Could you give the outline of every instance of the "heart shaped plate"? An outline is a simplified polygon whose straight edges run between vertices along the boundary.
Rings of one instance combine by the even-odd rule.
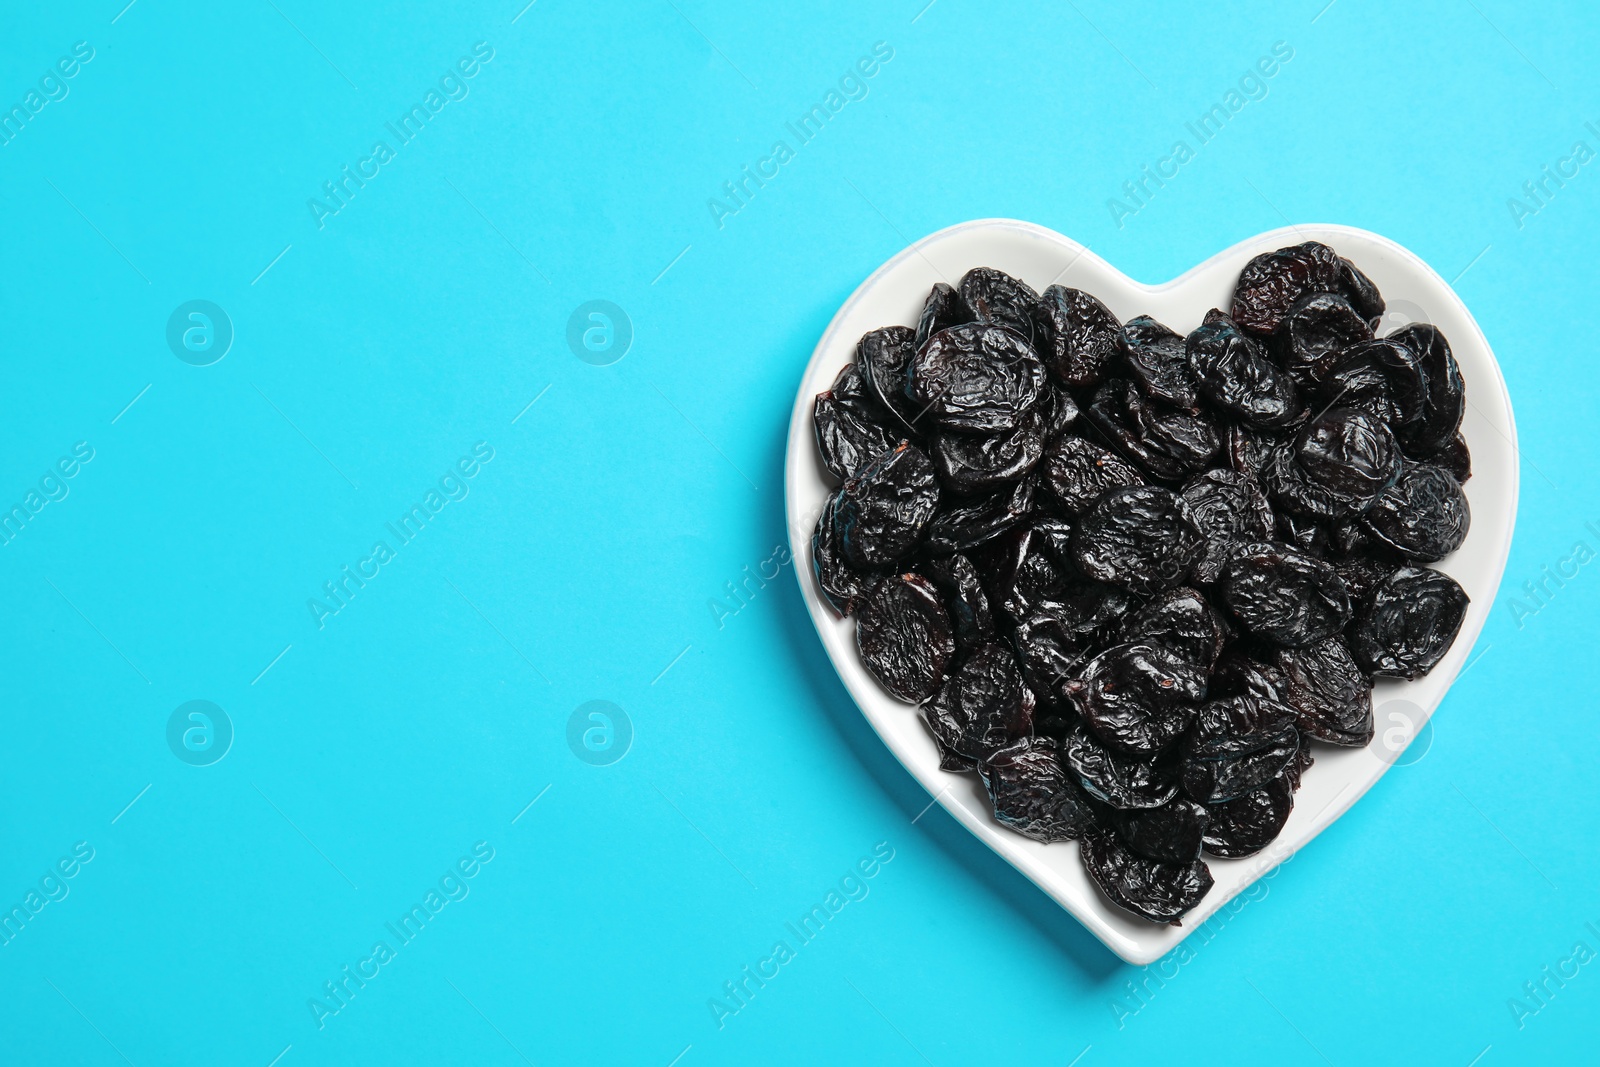
[[[1046,228],[1012,219],[970,221],[938,232],[897,254],[860,285],[829,323],[801,379],[791,418],[786,457],[786,511],[796,573],[812,620],[832,663],[863,714],[896,757],[953,817],[1077,918],[1122,959],[1144,965],[1165,955],[1232,898],[1307,843],[1353,805],[1393,764],[1405,742],[1421,730],[1466,662],[1494,600],[1509,551],[1518,497],[1518,453],[1510,398],[1495,358],[1471,314],[1448,284],[1414,253],[1379,235],[1339,225],[1309,224],[1278,229],[1243,241],[1169,282],[1151,286],[1132,280],[1077,242]],[[1474,520],[1464,545],[1436,566],[1457,580],[1472,600],[1455,644],[1429,675],[1411,682],[1380,680],[1373,692],[1378,738],[1359,750],[1318,745],[1288,822],[1275,842],[1256,856],[1231,860],[1206,857],[1216,885],[1178,927],[1154,925],[1120,910],[1102,896],[1083,869],[1076,841],[1044,845],[996,824],[979,777],[941,771],[935,745],[915,708],[888,695],[864,668],[856,651],[854,620],[836,616],[815,582],[809,538],[832,485],[817,452],[812,421],[812,401],[854,357],[857,340],[870,329],[895,324],[914,326],[928,291],[937,280],[954,285],[969,268],[986,265],[1014,275],[1041,292],[1052,283],[1082,289],[1100,298],[1121,321],[1148,313],[1183,335],[1197,327],[1210,307],[1229,308],[1235,280],[1246,262],[1259,253],[1311,239],[1329,245],[1369,275],[1389,304],[1380,336],[1412,321],[1431,322],[1449,338],[1466,384],[1467,409],[1461,428],[1472,453],[1473,475],[1465,487]]]

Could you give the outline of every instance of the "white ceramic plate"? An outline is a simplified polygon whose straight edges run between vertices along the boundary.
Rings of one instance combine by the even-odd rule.
[[[1311,224],[1277,230],[1243,241],[1166,284],[1148,285],[1130,279],[1080,244],[1044,227],[1014,220],[994,219],[964,223],[933,234],[890,259],[855,291],[828,326],[800,382],[791,418],[786,461],[786,503],[790,541],[803,596],[827,654],[864,715],[897,758],[956,819],[1074,915],[1120,957],[1137,965],[1152,962],[1172,949],[1225,903],[1340,817],[1389,768],[1408,734],[1421,729],[1466,661],[1495,598],[1510,545],[1518,496],[1518,466],[1512,410],[1503,377],[1482,332],[1450,286],[1416,255],[1382,236],[1343,226]],[[812,420],[813,399],[853,357],[858,338],[871,329],[891,324],[915,325],[927,292],[937,280],[955,284],[969,268],[986,265],[1008,272],[1041,291],[1055,282],[1087,291],[1103,300],[1121,321],[1148,313],[1182,334],[1193,330],[1211,307],[1229,308],[1236,276],[1249,259],[1264,251],[1308,240],[1325,242],[1360,267],[1384,294],[1390,309],[1380,334],[1409,321],[1430,321],[1444,332],[1460,365],[1469,402],[1463,424],[1475,472],[1465,488],[1474,519],[1464,546],[1437,565],[1463,585],[1472,602],[1454,646],[1428,676],[1412,682],[1381,682],[1374,691],[1379,738],[1363,750],[1320,745],[1280,838],[1259,855],[1237,860],[1208,859],[1216,885],[1180,927],[1156,926],[1121,911],[1102,896],[1082,868],[1077,842],[1043,845],[997,825],[978,777],[940,771],[935,747],[915,708],[888,695],[861,666],[855,645],[853,620],[836,617],[815,583],[809,537],[831,486],[816,449]]]

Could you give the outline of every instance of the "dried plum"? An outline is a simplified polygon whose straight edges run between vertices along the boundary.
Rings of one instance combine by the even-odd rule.
[[[840,543],[837,515],[842,493],[835,493],[829,497],[815,527],[812,539],[812,560],[814,573],[819,587],[835,610],[842,615],[852,615],[861,600],[872,591],[886,575],[880,571],[858,569],[849,562]]]
[[[1088,293],[1054,284],[1041,296],[1036,316],[1042,332],[1042,349],[1046,354],[1046,364],[1056,381],[1066,386],[1080,388],[1097,385],[1126,355],[1126,342],[1119,322],[1102,302]]]
[[[1442,467],[1418,463],[1407,468],[1397,481],[1378,497],[1366,514],[1367,527],[1378,541],[1411,559],[1427,562],[1438,561],[1464,543],[1470,522],[1470,509],[1465,495],[1456,479]]]
[[[971,549],[982,545],[1019,523],[1026,517],[1032,507],[1035,482],[1030,478],[1024,478],[1014,485],[1005,486],[987,495],[947,505],[925,529],[924,544],[930,554],[939,555]]]
[[[1417,357],[1407,346],[1391,339],[1376,339],[1355,345],[1325,357],[1315,372],[1320,382],[1319,395],[1323,402],[1363,408],[1398,431],[1420,421],[1430,405],[1428,387]]]
[[[1358,747],[1366,745],[1374,735],[1374,723],[1370,686],[1342,638],[1336,636],[1304,649],[1284,649],[1277,652],[1276,663],[1283,678],[1283,699],[1294,711],[1298,728],[1309,737],[1335,745]]]
[[[1317,519],[1339,519],[1363,512],[1400,474],[1403,462],[1399,446],[1388,426],[1367,411],[1350,407],[1332,407],[1312,419],[1297,436],[1292,449],[1283,447],[1267,467],[1266,479],[1275,499],[1294,513]]]
[[[1020,740],[994,754],[979,770],[990,797],[996,820],[1020,834],[1047,843],[1077,838],[1095,826],[1095,815],[1088,799],[1064,770],[1057,756],[1054,743],[1048,739],[1029,737]]]
[[[857,361],[867,387],[885,411],[892,413],[901,428],[898,436],[918,433],[917,416],[921,413],[905,393],[911,360],[917,350],[913,333],[909,328],[894,326],[873,330],[862,336],[857,347]]]
[[[918,447],[904,442],[874,461],[842,486],[835,519],[844,556],[855,567],[868,570],[890,567],[914,549],[924,527],[932,521],[939,504],[939,491],[931,462]]]
[[[955,492],[969,494],[982,492],[1019,479],[1037,464],[1044,452],[1045,437],[1043,420],[1036,411],[1029,411],[1014,429],[989,436],[949,433],[940,434],[933,441],[931,452],[942,485]]]
[[[1374,590],[1349,631],[1349,646],[1355,660],[1369,676],[1385,675],[1413,679],[1430,672],[1452,645],[1470,601],[1455,579],[1431,568],[1402,567]]]
[[[1146,398],[1131,382],[1114,379],[1103,384],[1085,412],[1087,418],[1102,434],[1151,477],[1175,483],[1208,468],[1221,447],[1221,434],[1214,420],[1204,414],[1191,414]]]
[[[1341,258],[1340,288],[1355,309],[1374,330],[1387,309],[1385,301],[1375,284],[1358,268],[1348,260]]]
[[[1294,708],[1256,696],[1236,696],[1203,704],[1192,728],[1184,739],[1181,781],[1186,794],[1204,804],[1214,804],[1231,800],[1260,788],[1278,776],[1292,762],[1299,747]]]
[[[1180,864],[1162,863],[1137,855],[1110,834],[1088,834],[1081,841],[1081,853],[1086,869],[1098,887],[1112,903],[1154,922],[1181,925],[1181,918],[1205,897],[1215,882],[1203,860]]]
[[[1452,439],[1432,460],[1450,472],[1460,484],[1464,485],[1472,476],[1471,458],[1469,449],[1463,435],[1458,431]]]
[[[1168,803],[1178,794],[1177,765],[1173,760],[1151,761],[1119,755],[1099,742],[1079,724],[1068,734],[1061,755],[1062,761],[1077,777],[1084,790],[1091,796],[1115,809],[1130,810],[1154,808]]]
[[[1108,490],[1142,485],[1145,481],[1137,469],[1104,448],[1078,437],[1063,436],[1056,439],[1047,449],[1042,460],[1040,487],[1042,503],[1065,518],[1075,518]]]
[[[1229,634],[1228,628],[1218,613],[1198,591],[1185,587],[1178,587],[1159,594],[1135,612],[1125,617],[1122,634],[1126,642],[1158,645],[1168,649],[1209,672],[1223,649]]]
[[[965,656],[982,644],[992,641],[995,635],[995,624],[988,601],[974,566],[969,558],[959,553],[930,559],[917,568],[930,579],[941,592],[952,624],[958,655]]]
[[[1315,371],[1330,355],[1373,338],[1372,327],[1345,297],[1334,293],[1320,292],[1306,295],[1295,303],[1274,333],[1274,347],[1281,364],[1303,385],[1315,382]]]
[[[1216,469],[1199,474],[1185,484],[1179,495],[1179,506],[1200,533],[1203,545],[1201,554],[1192,567],[1194,580],[1203,584],[1213,583],[1239,544],[1269,540],[1274,528],[1274,515],[1264,493],[1254,479],[1229,469]]]
[[[988,434],[1013,429],[1033,407],[1045,385],[1045,368],[1025,337],[1000,325],[976,323],[952,327],[930,337],[912,358],[905,392],[919,412],[926,409],[926,417],[943,429],[958,432]]]
[[[932,287],[919,318],[914,337],[914,344],[918,349],[932,335],[950,327],[967,323],[971,320],[965,307],[956,291],[946,283],[939,282]]]
[[[1156,485],[1117,489],[1104,494],[1081,518],[1073,540],[1074,559],[1087,577],[1148,595],[1179,584],[1204,549],[1199,532],[1179,507],[1175,494]]]
[[[1033,311],[1039,300],[1038,294],[1022,281],[994,268],[978,267],[969,271],[961,280],[958,287],[959,296],[972,321],[982,324],[1003,326],[1018,333],[1024,338],[1031,338],[1034,327]]]
[[[1222,447],[1229,467],[1240,474],[1256,476],[1264,469],[1287,439],[1283,434],[1237,424],[1230,424],[1224,428]]]
[[[1217,586],[1221,600],[1250,633],[1287,647],[1306,647],[1339,632],[1350,621],[1351,607],[1345,587],[1332,566],[1295,548],[1276,543],[1263,543],[1246,547],[1223,568]]]
[[[1309,292],[1340,292],[1343,276],[1343,262],[1331,248],[1314,241],[1260,254],[1248,262],[1241,272],[1234,291],[1231,316],[1243,329],[1259,335],[1271,335],[1295,303]]]
[[[1147,759],[1176,742],[1194,721],[1198,703],[1206,697],[1207,670],[1182,659],[1177,653],[1149,644],[1125,644],[1106,650],[1088,663],[1070,692],[1087,728],[1102,744],[1122,754]]]
[[[830,389],[816,396],[813,409],[813,420],[818,449],[825,467],[837,478],[847,479],[858,473],[864,466],[895,445],[898,441],[883,427],[881,411],[868,393],[857,367],[851,364],[842,369]]]
[[[1428,324],[1412,324],[1390,335],[1388,340],[1399,342],[1413,353],[1426,384],[1426,401],[1419,419],[1406,427],[1402,433],[1401,442],[1411,456],[1421,459],[1430,458],[1448,446],[1455,437],[1464,413],[1465,401],[1464,381],[1447,339],[1436,327]]]
[[[1128,322],[1123,328],[1126,362],[1136,381],[1148,395],[1191,413],[1199,412],[1199,382],[1191,364],[1184,337],[1148,316],[1141,316]]]
[[[1011,650],[999,644],[988,644],[973,652],[932,699],[923,705],[925,720],[937,739],[959,756],[982,762],[1013,741],[1030,735],[1036,701],[1032,692],[1025,686]]]
[[[1215,407],[1245,423],[1266,427],[1282,427],[1294,422],[1301,413],[1301,403],[1292,377],[1268,359],[1254,340],[1247,336],[1221,311],[1213,309],[1185,342],[1188,360],[1201,392]]]
[[[908,703],[920,703],[938,692],[956,650],[951,622],[935,586],[920,574],[908,573],[885,579],[862,604],[857,621],[857,645],[863,663],[887,692]]]
[[[1190,863],[1198,859],[1202,848],[1205,829],[1209,821],[1209,812],[1203,805],[1180,796],[1157,808],[1113,812],[1111,818],[1118,835],[1128,848],[1145,858],[1166,863]]]
[[[1234,858],[1248,856],[1258,852],[1273,840],[1281,831],[1293,807],[1293,789],[1286,777],[1280,776],[1262,788],[1232,800],[1209,806],[1210,820],[1204,835],[1204,850],[1217,857]]]

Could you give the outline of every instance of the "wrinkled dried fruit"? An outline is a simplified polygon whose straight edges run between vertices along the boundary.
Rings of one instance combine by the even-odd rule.
[[[864,665],[888,692],[907,703],[920,703],[935,694],[943,683],[956,648],[951,622],[935,586],[920,575],[909,573],[885,579],[862,604],[857,621],[857,645]]]
[[[1178,793],[1177,766],[1172,760],[1152,761],[1123,756],[1103,745],[1080,725],[1072,729],[1066,739],[1062,754],[1063,763],[1076,775],[1087,793],[1115,809],[1124,810],[1154,808],[1169,802]]]
[[[1193,723],[1198,703],[1206,697],[1207,670],[1183,660],[1178,654],[1152,645],[1125,644],[1097,655],[1085,668],[1071,694],[1088,730],[1104,745],[1124,755],[1150,757],[1175,743]]]
[[[1202,536],[1202,553],[1192,566],[1194,580],[1205,585],[1214,582],[1222,568],[1240,545],[1268,540],[1272,536],[1274,520],[1273,512],[1261,488],[1253,478],[1227,469],[1217,469],[1197,475],[1184,486],[1179,495],[1179,506]]]
[[[1276,664],[1283,677],[1283,700],[1294,709],[1298,729],[1314,739],[1342,746],[1362,747],[1372,739],[1374,730],[1371,688],[1342,638],[1336,636],[1306,648],[1278,650]]]
[[[1180,584],[1204,548],[1199,532],[1180,508],[1172,491],[1153,486],[1121,488],[1104,494],[1081,518],[1073,540],[1074,559],[1088,577],[1146,595]]]
[[[1219,857],[1234,858],[1248,856],[1260,851],[1280,833],[1293,807],[1293,788],[1285,776],[1281,776],[1264,787],[1235,799],[1210,806],[1210,820],[1204,836],[1204,851]]]
[[[1431,458],[1447,447],[1455,439],[1465,408],[1465,387],[1460,370],[1447,340],[1436,327],[1426,324],[1412,324],[1391,335],[1388,340],[1400,342],[1414,354],[1426,386],[1427,399],[1420,418],[1402,431],[1401,443],[1413,457],[1421,459]]]
[[[1033,407],[1045,385],[1045,369],[1024,335],[1001,326],[976,323],[949,328],[929,338],[912,359],[905,392],[919,413],[941,428],[956,432],[990,434],[1013,429]]]
[[[977,267],[969,271],[961,280],[958,287],[959,296],[971,320],[978,323],[1003,326],[1016,332],[1026,339],[1032,337],[1034,326],[1034,309],[1039,300],[1039,295],[1023,282],[1003,272],[988,267]]]
[[[1464,543],[1470,522],[1470,508],[1460,485],[1450,473],[1441,467],[1419,464],[1408,468],[1395,483],[1378,497],[1366,514],[1366,524],[1377,540],[1409,558],[1426,562],[1438,561]]]
[[[919,426],[916,420],[920,412],[905,393],[911,361],[917,350],[912,331],[904,327],[884,327],[867,333],[858,341],[857,360],[865,384],[882,408],[893,415],[899,429],[895,436],[917,435],[927,428],[926,424]]]
[[[1109,451],[1079,437],[1063,436],[1056,439],[1046,451],[1042,461],[1040,487],[1043,504],[1064,517],[1074,518],[1097,501],[1108,490],[1145,484],[1144,479],[1135,468]]]
[[[1152,478],[1176,483],[1210,467],[1221,446],[1221,434],[1212,418],[1206,415],[1191,414],[1146,398],[1131,382],[1114,379],[1103,384],[1085,412],[1087,419],[1112,443]]]
[[[836,493],[829,497],[816,525],[811,542],[813,570],[819,586],[834,609],[842,615],[851,615],[862,600],[886,576],[882,571],[858,569],[846,559],[840,539],[837,514],[843,493]]]
[[[841,369],[830,390],[818,395],[814,403],[813,416],[816,439],[823,464],[836,478],[848,479],[877,457],[895,445],[897,441],[884,426],[884,414],[869,394],[855,363]]]
[[[1256,342],[1246,335],[1223,312],[1213,309],[1206,317],[1202,325],[1188,336],[1186,343],[1187,356],[1201,392],[1215,407],[1243,422],[1268,428],[1288,426],[1301,414],[1301,403],[1292,377],[1267,358]]]
[[[1181,779],[1185,792],[1200,803],[1213,804],[1231,800],[1260,788],[1278,776],[1292,762],[1300,746],[1294,710],[1284,704],[1253,696],[1234,696],[1203,705],[1193,727],[1184,740]]]
[[[1081,853],[1086,869],[1103,893],[1116,905],[1155,922],[1181,926],[1181,917],[1200,902],[1215,882],[1205,864],[1199,860],[1184,864],[1162,863],[1137,855],[1109,834],[1091,834],[1081,840]]]
[[[1350,649],[1357,663],[1368,675],[1384,675],[1412,679],[1428,673],[1450,648],[1463,620],[1470,599],[1451,577],[1430,568],[1402,567],[1375,589],[1349,632]]]
[[[965,307],[956,291],[946,283],[940,282],[933,286],[922,310],[914,336],[914,344],[917,349],[932,335],[950,327],[963,324],[971,320]]]
[[[1215,663],[1229,637],[1229,629],[1219,614],[1198,591],[1185,587],[1178,587],[1159,594],[1134,613],[1125,617],[1122,633],[1125,641],[1160,646],[1209,671]]]
[[[1295,303],[1309,292],[1340,292],[1343,279],[1343,262],[1332,249],[1315,242],[1306,243],[1258,255],[1243,267],[1234,292],[1232,318],[1243,328],[1253,333],[1267,335],[1274,332]]]
[[[1315,369],[1323,364],[1328,356],[1372,338],[1372,328],[1344,296],[1332,293],[1320,292],[1307,295],[1295,303],[1274,333],[1274,346],[1280,363],[1303,385],[1315,383]]]
[[[953,492],[967,494],[980,493],[1020,479],[1041,459],[1045,445],[1044,423],[1037,411],[1029,411],[1014,429],[989,436],[949,433],[939,435],[932,444],[932,457],[942,485]]]
[[[1264,543],[1246,547],[1224,568],[1217,582],[1221,600],[1252,634],[1286,647],[1305,647],[1339,632],[1351,618],[1351,608],[1346,590],[1332,566],[1288,545]]]
[[[1210,816],[1206,806],[1180,796],[1157,808],[1115,812],[1111,817],[1119,836],[1129,849],[1143,857],[1161,862],[1187,864],[1199,859],[1205,831]]]
[[[958,754],[982,763],[1005,746],[1032,733],[1035,698],[1024,683],[1010,649],[998,644],[988,644],[971,654],[933,699],[923,706],[927,723]]]
[[[1126,356],[1126,345],[1120,323],[1103,303],[1088,293],[1054,284],[1041,297],[1036,318],[1042,330],[1042,348],[1045,352],[1047,366],[1056,381],[1066,386],[1079,388],[1097,385],[1112,368]]]
[[[1198,412],[1199,383],[1189,358],[1184,338],[1164,325],[1147,316],[1140,316],[1127,323],[1123,328],[1127,364],[1134,378],[1148,395],[1191,412]]]
[[[942,593],[945,606],[952,623],[958,656],[964,657],[979,646],[992,641],[995,635],[995,624],[988,601],[971,560],[963,554],[932,558],[919,565],[918,570],[929,578]]]
[[[1047,843],[1077,838],[1095,825],[1095,817],[1089,801],[1060,765],[1053,742],[1046,738],[1024,738],[997,753],[979,769],[990,797],[996,820],[1023,835]]]
[[[915,547],[924,527],[933,519],[939,503],[939,492],[932,465],[921,449],[903,442],[898,447],[875,460],[842,487],[835,519],[845,559],[858,568],[868,570],[890,567]]]

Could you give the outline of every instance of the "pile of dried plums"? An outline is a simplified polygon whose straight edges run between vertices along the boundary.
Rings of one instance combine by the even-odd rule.
[[[1327,246],[1311,242],[1254,257],[1237,280],[1230,314],[1213,309],[1187,337],[1144,315],[1122,324],[1095,295],[1054,284],[1041,295],[1014,277],[982,266],[930,293],[917,326],[873,329],[813,409],[822,464],[843,483],[827,500],[811,542],[817,583],[838,611],[856,617],[860,657],[888,693],[920,707],[947,769],[980,773],[1000,823],[1044,843],[1078,838],[1086,869],[1111,902],[1152,921],[1177,923],[1213,885],[1202,854],[1241,858],[1263,849],[1283,828],[1316,743],[1362,747],[1374,737],[1371,685],[1379,676],[1413,679],[1429,671],[1452,645],[1469,600],[1455,580],[1428,566],[1459,547],[1468,529],[1469,452],[1460,432],[1465,386],[1445,336],[1426,323],[1374,337],[1386,304],[1369,278]]]

